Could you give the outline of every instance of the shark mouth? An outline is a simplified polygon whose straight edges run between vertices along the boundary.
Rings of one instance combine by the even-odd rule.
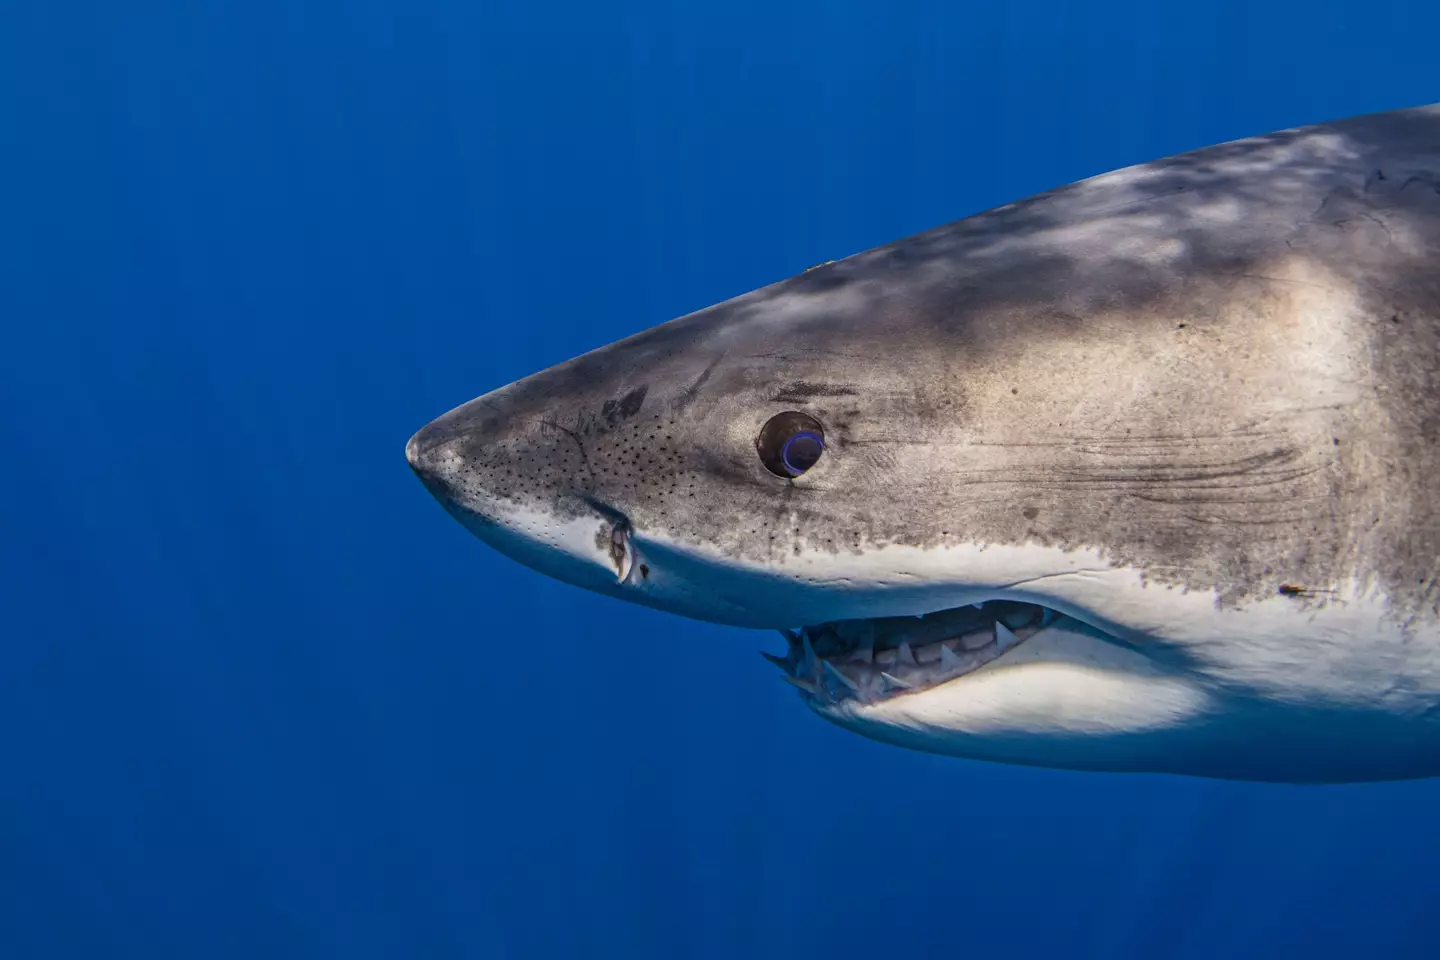
[[[975,671],[1041,631],[1059,615],[1041,605],[1007,600],[995,600],[922,615],[836,621],[781,632],[789,644],[785,657],[761,653],[784,672],[783,679],[796,686],[813,705],[831,705],[851,701],[867,704],[929,689]]]

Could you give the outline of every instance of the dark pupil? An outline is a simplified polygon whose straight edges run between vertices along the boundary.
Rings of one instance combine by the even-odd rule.
[[[794,480],[815,466],[825,452],[825,430],[821,423],[810,415],[797,411],[785,411],[772,416],[763,426],[756,439],[756,450],[765,469],[775,476],[788,480]]]
[[[787,470],[795,476],[802,474],[815,465],[821,457],[824,448],[822,439],[814,433],[802,432],[793,436],[785,443],[782,453],[782,459]]]

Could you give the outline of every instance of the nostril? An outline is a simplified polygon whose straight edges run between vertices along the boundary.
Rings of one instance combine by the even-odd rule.
[[[634,555],[630,540],[628,526],[612,522],[610,544],[610,557],[616,568],[619,583],[625,583],[629,577],[634,565]]]

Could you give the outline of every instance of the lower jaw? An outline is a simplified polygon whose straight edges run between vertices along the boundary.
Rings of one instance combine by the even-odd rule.
[[[812,705],[871,704],[927,690],[972,673],[1009,652],[1049,625],[1058,615],[1044,606],[1016,601],[1000,600],[948,609],[916,617],[894,617],[824,623],[794,631],[782,631],[789,648],[784,656],[765,655]]]
[[[1050,625],[976,671],[947,682],[867,703],[856,699],[826,702],[806,696],[807,706],[825,720],[869,739],[934,754],[1012,764],[1082,770],[1176,772],[1196,773],[1214,767],[1213,754],[1219,746],[1246,743],[1252,735],[1249,716],[1232,715],[1235,705],[1224,702],[1184,673],[1165,670],[1144,653],[1085,622],[1059,615]]]

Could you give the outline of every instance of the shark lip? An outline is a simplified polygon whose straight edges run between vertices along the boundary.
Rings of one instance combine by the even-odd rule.
[[[762,654],[784,672],[783,679],[795,686],[812,706],[827,707],[852,702],[865,705],[930,689],[974,672],[1040,632],[1059,616],[1054,610],[1037,604],[1010,600],[993,600],[920,615],[836,621],[781,632],[789,645],[785,656]]]

